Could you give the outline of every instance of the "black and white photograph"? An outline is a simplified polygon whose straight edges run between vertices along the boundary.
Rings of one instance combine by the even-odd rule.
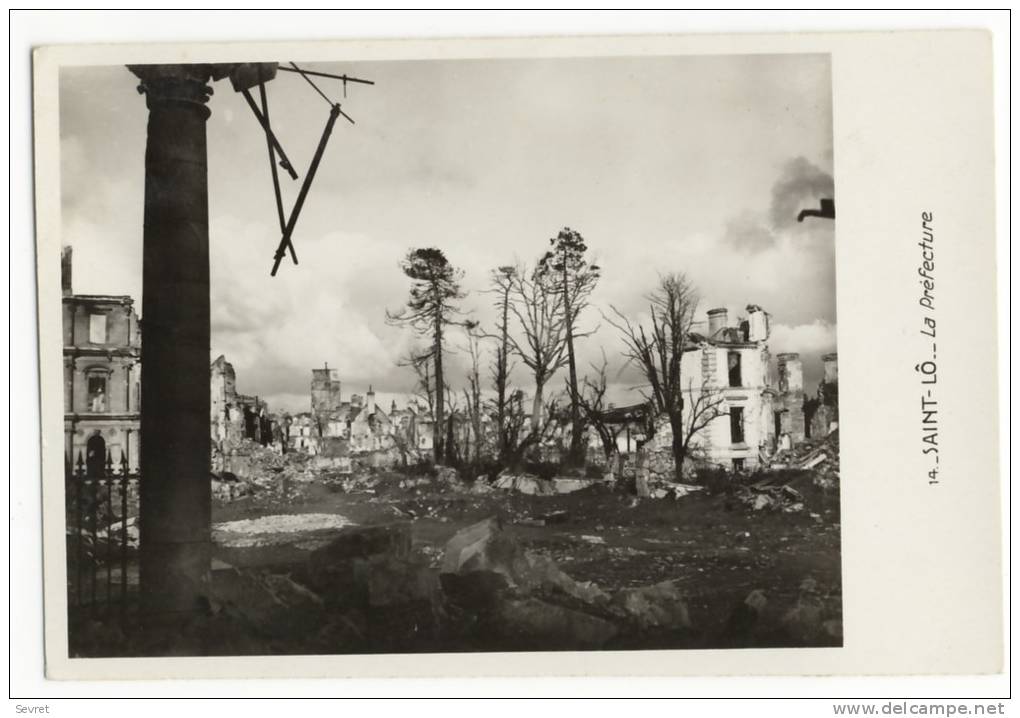
[[[67,651],[71,658],[839,647],[843,644],[835,206],[831,61],[826,53],[307,61],[64,66],[59,73],[60,253],[39,260],[60,264],[63,337]]]

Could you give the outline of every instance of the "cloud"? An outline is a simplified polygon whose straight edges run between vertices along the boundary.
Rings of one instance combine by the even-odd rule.
[[[835,324],[820,320],[809,323],[793,326],[782,324],[773,325],[771,329],[770,344],[774,353],[787,352],[798,352],[805,355],[819,355],[836,350],[837,332]]]
[[[298,223],[294,239],[300,265],[285,261],[276,278],[268,277],[279,234],[263,137],[242,97],[217,84],[208,131],[212,356],[223,353],[237,368],[239,390],[268,397],[282,408],[306,409],[311,368],[327,363],[340,370],[345,395],[373,384],[379,393],[412,391],[414,372],[397,364],[408,348],[423,341],[409,330],[386,325],[384,311],[402,308],[410,285],[398,262],[411,247],[438,246],[465,272],[463,309],[491,331],[496,319],[492,296],[484,294],[489,269],[519,258],[533,262],[564,224],[580,230],[605,271],[581,324],[599,331],[578,343],[578,367],[583,375],[605,347],[614,384],[622,394],[642,381],[634,366],[624,366],[619,333],[599,317],[611,305],[639,317],[660,273],[684,271],[703,293],[702,309],[725,305],[735,313],[749,303],[758,303],[789,328],[835,320],[833,222],[795,222],[796,213],[831,186],[831,89],[828,57],[783,55],[355,63],[320,67],[376,79],[378,86],[353,90],[345,104],[359,124],[337,126]],[[60,79],[64,241],[75,246],[76,291],[140,295],[146,110],[132,74],[122,67],[73,69]],[[298,77],[280,77],[270,87],[274,126],[300,172],[307,167],[325,119],[325,109]],[[459,390],[468,365],[453,331],[446,364],[449,381]],[[292,207],[300,183],[283,178],[284,206]],[[513,379],[528,390],[527,371],[519,367]],[[550,382],[550,392],[563,389],[562,372]]]
[[[726,241],[735,249],[739,251],[760,252],[775,246],[777,239],[773,231],[761,221],[761,217],[757,216],[750,212],[745,212],[727,222],[724,234]]]
[[[800,210],[809,207],[817,207],[821,198],[834,198],[834,184],[832,176],[801,156],[792,159],[785,165],[781,176],[773,186],[770,213],[770,219],[773,227],[777,229],[792,229],[805,226],[795,220]]]
[[[723,236],[724,241],[736,249],[751,252],[760,252],[772,248],[787,238],[802,240],[803,247],[810,251],[813,245],[819,245],[827,239],[831,241],[830,227],[816,221],[798,222],[797,217],[801,209],[818,207],[822,198],[834,198],[834,185],[832,176],[801,155],[788,160],[772,185],[770,195],[770,204],[767,212],[744,211],[727,222]]]

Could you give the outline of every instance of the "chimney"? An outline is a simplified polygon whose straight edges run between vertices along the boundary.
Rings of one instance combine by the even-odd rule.
[[[782,353],[777,355],[779,382],[779,388],[781,392],[799,392],[803,390],[803,380],[802,363],[798,353]]]
[[[838,381],[837,353],[831,353],[823,355],[822,359],[824,371],[824,383],[836,384]]]
[[[367,402],[366,407],[367,414],[370,416],[374,414],[376,410],[375,401],[375,394],[373,390],[371,384],[367,393],[366,398]]]
[[[764,341],[768,340],[769,332],[768,314],[760,307],[756,305],[747,305],[749,327],[748,340],[752,342]]]
[[[728,312],[726,308],[715,308],[708,311],[708,336],[712,337],[721,329],[727,326],[728,316]]]
[[[72,246],[64,246],[61,250],[61,274],[62,296],[70,296],[72,293]]]

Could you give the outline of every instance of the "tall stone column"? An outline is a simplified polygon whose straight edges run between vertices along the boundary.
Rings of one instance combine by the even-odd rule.
[[[154,65],[128,67],[138,78],[149,110],[145,159],[145,181],[142,318],[143,325],[141,394],[140,509],[141,598],[144,614],[154,623],[194,610],[210,581],[211,535],[209,346],[210,342],[209,255],[206,121],[211,113],[206,104],[212,91],[208,84],[214,70],[210,65]]]

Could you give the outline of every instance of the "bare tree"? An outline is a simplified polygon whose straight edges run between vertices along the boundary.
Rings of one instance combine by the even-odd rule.
[[[438,464],[446,458],[442,428],[445,416],[444,407],[445,393],[443,369],[443,341],[445,327],[455,323],[451,317],[458,312],[453,302],[464,297],[460,287],[463,272],[451,265],[442,251],[437,248],[420,248],[410,250],[401,264],[401,269],[413,281],[405,309],[395,313],[386,312],[387,320],[394,324],[410,326],[420,335],[431,338],[431,348],[429,352],[434,369],[435,397],[435,425],[437,429],[434,440],[435,458]]]
[[[411,348],[405,357],[398,362],[398,366],[410,367],[414,370],[417,380],[414,391],[414,395],[419,406],[424,403],[428,409],[430,420],[435,421],[434,385],[431,373],[431,349]]]
[[[465,326],[467,338],[466,352],[470,361],[467,377],[468,385],[463,391],[467,413],[470,421],[473,444],[473,461],[477,465],[481,458],[483,439],[483,428],[482,424],[483,412],[480,365],[481,357],[481,343],[482,337],[476,322],[467,322]],[[466,450],[464,459],[469,458]]]
[[[693,379],[688,381],[685,393],[685,404],[683,428],[681,433],[682,439],[682,450],[685,458],[691,455],[694,438],[715,420],[720,417],[729,415],[728,407],[721,389],[713,384],[706,378],[696,390],[693,384]]]
[[[675,465],[675,476],[678,481],[693,438],[715,418],[723,413],[721,396],[706,383],[699,392],[694,392],[690,381],[685,392],[682,364],[684,353],[695,348],[690,336],[698,302],[698,295],[691,282],[681,273],[661,276],[657,288],[648,297],[650,318],[647,325],[633,322],[616,308],[611,307],[616,319],[606,319],[620,331],[627,347],[626,357],[638,365],[647,381],[649,390],[646,396],[653,410],[650,424],[654,425],[654,417],[667,416],[672,432],[671,447]],[[689,420],[685,423],[685,393],[689,395],[690,403],[686,413]]]
[[[531,416],[531,435],[541,434],[544,411],[543,391],[548,381],[567,361],[565,350],[565,319],[561,294],[550,291],[549,286],[525,266],[519,266],[510,279],[509,310],[513,315],[523,337],[508,333],[508,343],[512,350],[531,371],[535,386]]]
[[[415,428],[414,423],[414,419],[413,414],[407,417],[407,425],[398,424],[394,418],[395,427],[392,436],[393,443],[399,454],[402,466],[408,466],[409,458],[417,454],[417,448],[414,441]]]
[[[445,459],[448,465],[457,466],[464,457],[465,449],[465,438],[458,428],[462,428],[458,423],[458,415],[460,411],[458,396],[448,384],[445,388],[446,395],[445,404],[448,408],[441,431],[445,434]]]
[[[529,414],[525,407],[525,399],[523,391],[519,389],[508,393],[506,400],[504,417],[503,434],[500,439],[503,443],[499,461],[506,465],[513,466],[517,464],[525,448],[532,443],[525,429],[528,424]]]
[[[606,421],[608,407],[605,400],[608,387],[607,372],[608,362],[603,350],[601,365],[591,364],[594,375],[584,377],[579,398],[579,404],[586,423],[596,431],[602,444],[603,451],[606,461],[610,462],[612,458],[617,452],[617,439],[623,426]]]
[[[510,440],[518,435],[520,427],[514,428],[514,418],[510,405],[513,396],[509,386],[509,379],[513,366],[509,334],[510,300],[516,268],[510,264],[491,271],[491,288],[489,292],[495,294],[497,298],[495,305],[499,313],[497,332],[493,337],[498,343],[490,372],[495,393],[495,419],[497,435],[497,454],[500,461],[504,460],[509,450],[513,445]]]
[[[587,336],[591,332],[581,332],[577,324],[579,316],[587,306],[590,295],[598,281],[601,271],[600,267],[586,257],[587,246],[580,232],[564,227],[557,237],[549,240],[552,247],[539,261],[536,272],[537,276],[548,284],[549,290],[559,295],[562,303],[568,375],[567,379],[571,425],[571,439],[567,457],[567,464],[576,466],[584,463],[583,426],[574,346],[575,340]]]
[[[529,417],[524,405],[524,395],[522,391],[517,391],[512,394],[508,404],[510,415],[515,418],[509,447],[505,460],[506,466],[518,466],[522,459],[533,449],[537,449],[547,442],[557,427],[557,418],[563,414],[556,399],[543,404],[543,414],[536,423],[533,416]]]

